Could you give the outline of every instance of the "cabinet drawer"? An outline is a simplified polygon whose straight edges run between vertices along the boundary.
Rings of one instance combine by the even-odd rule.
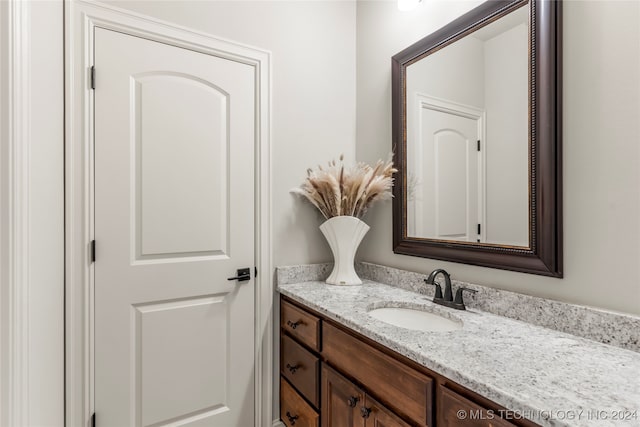
[[[319,359],[291,338],[283,334],[281,336],[281,372],[301,394],[305,397],[317,408],[319,404],[318,381],[320,367]]]
[[[323,355],[330,364],[353,378],[360,383],[376,398],[394,411],[405,416],[421,426],[432,425],[433,379],[404,365],[390,356],[329,324],[324,322],[323,329]]]
[[[500,418],[498,413],[487,409],[440,385],[439,390],[438,427],[514,427],[515,425],[504,419]]]
[[[320,351],[319,339],[320,331],[320,319],[312,314],[308,313],[285,301],[282,301],[281,308],[281,327],[304,344],[317,351]]]
[[[317,412],[307,403],[297,393],[289,383],[285,380],[281,378],[280,385],[280,416],[283,423],[288,427],[319,427],[319,417]]]

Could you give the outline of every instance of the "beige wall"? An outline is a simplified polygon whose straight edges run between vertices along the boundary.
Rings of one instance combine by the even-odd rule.
[[[640,2],[570,1],[564,3],[564,160],[564,280],[392,254],[391,204],[374,208],[365,220],[372,226],[358,255],[363,260],[426,273],[437,267],[443,267],[452,273],[454,278],[537,296],[640,314],[640,27]],[[390,57],[480,2],[453,2],[433,0],[422,4],[421,9],[411,12],[398,12],[394,2],[359,1],[357,13],[357,159],[363,161],[373,161],[388,154],[391,147],[391,92]]]

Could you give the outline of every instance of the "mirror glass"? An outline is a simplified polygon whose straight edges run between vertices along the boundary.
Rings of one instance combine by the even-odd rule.
[[[530,97],[529,7],[520,7],[479,29],[438,50],[412,62],[406,68],[406,207],[406,237],[414,239],[425,239],[521,247],[530,247],[530,143],[529,139]]]

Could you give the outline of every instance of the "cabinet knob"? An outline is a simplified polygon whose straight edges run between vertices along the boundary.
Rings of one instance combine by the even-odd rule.
[[[291,320],[287,320],[286,324],[292,328],[292,329],[296,329],[302,322],[301,320],[295,321],[297,322],[292,322]]]
[[[372,411],[371,408],[363,407],[361,409],[361,416],[366,419],[369,418],[370,415]]]
[[[287,362],[286,367],[290,372],[291,374],[295,374],[297,370],[302,366],[300,365],[292,365],[288,363]]]
[[[296,420],[300,417],[297,415],[290,415],[292,414],[288,411],[287,410],[286,415],[287,417],[291,426],[294,426],[296,422]]]
[[[358,397],[354,396],[350,396],[347,400],[347,403],[349,407],[355,407],[357,403],[360,399]]]

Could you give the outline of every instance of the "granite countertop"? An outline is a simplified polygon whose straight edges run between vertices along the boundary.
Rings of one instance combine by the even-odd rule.
[[[329,285],[318,281],[277,285],[279,292],[362,334],[436,372],[543,426],[640,426],[640,353],[615,347],[572,335],[474,309],[459,311],[434,304],[424,295],[376,282],[365,280],[363,285],[346,287]],[[366,312],[378,307],[401,307],[420,308],[464,323],[461,330],[450,332],[426,332],[403,329],[372,318]]]

